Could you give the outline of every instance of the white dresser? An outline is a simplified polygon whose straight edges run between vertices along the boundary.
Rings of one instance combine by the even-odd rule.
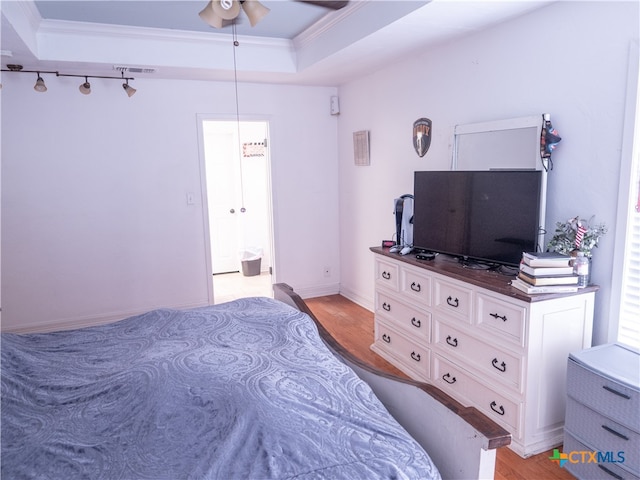
[[[632,348],[610,343],[571,354],[568,361],[567,374],[567,406],[563,452],[566,456],[564,467],[579,479],[640,479],[640,353]]]
[[[588,287],[577,294],[529,296],[509,286],[510,277],[499,273],[463,268],[454,258],[441,255],[432,261],[419,261],[413,256],[390,254],[387,249],[372,247],[375,257],[375,341],[370,348],[413,378],[434,384],[464,405],[474,406],[512,434],[511,448],[524,458],[562,444],[565,409],[566,364],[569,353],[589,347],[591,342],[594,297],[598,287]]]

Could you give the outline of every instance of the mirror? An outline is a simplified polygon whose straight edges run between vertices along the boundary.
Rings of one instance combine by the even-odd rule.
[[[526,117],[464,125],[457,125],[454,130],[452,169],[457,170],[522,169],[546,170],[540,155],[540,141],[543,119],[543,114]]]

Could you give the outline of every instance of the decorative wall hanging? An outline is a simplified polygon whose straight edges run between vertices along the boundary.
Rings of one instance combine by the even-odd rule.
[[[264,157],[266,153],[266,145],[264,141],[260,142],[246,142],[242,144],[242,155],[244,158],[259,157]]]
[[[427,118],[420,118],[413,123],[413,144],[416,152],[421,158],[426,154],[430,147],[432,127],[432,121]]]
[[[364,131],[353,132],[354,154],[354,161],[355,165],[360,166],[366,166],[370,165],[369,140],[369,131],[366,130]]]

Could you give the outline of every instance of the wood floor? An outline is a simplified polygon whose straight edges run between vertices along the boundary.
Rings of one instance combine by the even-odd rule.
[[[339,295],[304,299],[308,306],[325,327],[343,346],[366,362],[400,376],[406,376],[401,372],[369,349],[374,337],[373,326],[373,313]],[[497,455],[495,480],[574,480],[573,476],[548,458],[553,454],[553,449],[524,460],[508,448],[499,448]]]

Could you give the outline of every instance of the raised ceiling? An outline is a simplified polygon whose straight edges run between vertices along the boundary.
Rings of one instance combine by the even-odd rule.
[[[457,37],[469,34],[553,3],[549,0],[522,1],[394,0],[351,0],[346,7],[336,11],[293,0],[265,1],[260,1],[272,11],[253,28],[241,12],[236,30],[240,45],[236,52],[239,79],[245,81],[323,85],[337,85],[371,72],[414,52]],[[1,34],[2,68],[11,63],[23,64],[26,69],[57,70],[72,73],[103,75],[113,74],[115,67],[143,68],[154,73],[136,73],[137,77],[226,80],[232,79],[233,65],[232,30],[230,26],[217,30],[204,23],[197,14],[208,1],[180,0],[87,0],[81,1],[33,0],[0,1],[2,15]]]

